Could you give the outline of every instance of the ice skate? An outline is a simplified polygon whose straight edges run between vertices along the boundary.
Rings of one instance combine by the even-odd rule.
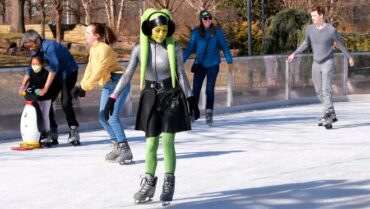
[[[139,191],[134,194],[134,196],[135,204],[148,202],[151,201],[154,195],[156,187],[157,179],[157,177],[154,177],[150,174],[145,174],[142,178],[140,185],[141,187]]]
[[[326,129],[331,129],[332,127],[333,119],[331,113],[329,111],[325,111],[324,116],[323,127],[324,125]]]
[[[70,129],[69,135],[68,142],[74,146],[79,146],[80,144],[80,138],[78,128],[77,126],[71,126]]]
[[[324,115],[319,119],[318,126],[323,126],[323,124],[325,120],[325,115]],[[338,121],[338,120],[335,113],[331,113],[332,119],[332,121],[333,123]]]
[[[50,139],[51,137],[52,143],[50,144],[54,145],[58,145],[59,144],[58,139],[58,133],[57,128],[51,128],[49,133]]]
[[[160,200],[162,201],[162,205],[165,206],[169,205],[170,203],[173,199],[174,192],[175,186],[175,176],[172,174],[168,174],[170,173],[166,174],[165,175],[164,181],[162,189],[162,193],[160,196]]]
[[[133,156],[131,150],[127,141],[123,142],[118,144],[118,145],[121,150],[121,152],[117,158],[119,164],[124,165],[131,164],[135,162],[131,159],[133,159]]]
[[[206,116],[206,121],[207,125],[212,126],[213,122],[213,110],[211,109],[206,109],[206,114],[205,118]]]
[[[40,146],[44,148],[50,148],[52,144],[52,139],[50,137],[50,133],[47,131],[43,131],[40,136]]]
[[[119,147],[117,142],[116,141],[112,141],[112,143],[113,147],[111,151],[105,155],[105,160],[108,161],[112,162],[116,162],[117,159],[121,152],[121,148]]]

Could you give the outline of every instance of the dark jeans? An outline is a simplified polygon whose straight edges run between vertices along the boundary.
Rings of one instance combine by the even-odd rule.
[[[206,109],[212,109],[213,111],[214,103],[214,93],[215,85],[218,73],[219,73],[219,65],[212,67],[208,68],[207,67],[205,72],[194,73],[193,84],[193,91],[195,99],[197,104],[199,103],[200,92],[202,87],[203,82],[206,76],[207,76],[206,92]]]
[[[71,91],[75,85],[77,80],[78,72],[78,70],[76,70],[64,80],[62,81],[57,78],[57,77],[54,79],[49,91],[51,91],[52,102],[56,99],[60,92],[61,92],[61,102],[62,108],[66,118],[69,127],[74,126],[79,126],[78,121],[77,123],[75,112],[73,107]],[[57,125],[55,120],[53,107],[53,103],[52,103],[50,108],[49,119],[50,117],[50,128],[57,128]]]

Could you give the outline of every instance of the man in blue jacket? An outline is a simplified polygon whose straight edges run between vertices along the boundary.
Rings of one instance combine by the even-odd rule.
[[[201,64],[202,68],[194,73],[193,84],[193,91],[197,104],[199,103],[200,91],[205,78],[207,75],[206,96],[207,96],[206,103],[206,118],[207,124],[211,125],[213,121],[214,95],[215,84],[219,70],[219,66],[221,61],[220,54],[221,49],[224,53],[225,57],[228,64],[230,73],[233,73],[232,56],[229,49],[228,43],[221,28],[215,26],[212,22],[212,16],[208,10],[202,10],[199,16],[200,25],[193,30],[189,42],[184,50],[183,57],[184,63],[195,50],[196,54],[195,63]]]
[[[36,31],[31,29],[24,34],[22,41],[25,47],[29,48],[32,52],[31,56],[36,54],[40,54],[49,66],[49,73],[46,84],[43,89],[40,89],[39,95],[42,96],[48,92],[52,95],[52,100],[53,102],[56,98],[61,91],[61,105],[70,129],[68,142],[75,146],[80,144],[80,139],[78,129],[79,124],[76,119],[75,112],[73,107],[71,91],[76,84],[78,73],[78,66],[66,47],[52,40],[42,39],[40,35]],[[50,136],[54,145],[58,144],[58,138],[57,125],[54,116],[53,106],[51,105],[49,117],[50,117]],[[27,83],[29,76],[30,68],[26,68],[25,72],[26,74],[22,82],[22,86]]]

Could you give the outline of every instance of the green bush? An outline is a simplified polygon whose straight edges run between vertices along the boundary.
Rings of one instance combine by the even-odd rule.
[[[248,22],[245,20],[236,20],[236,21],[222,25],[221,27],[222,27],[229,42],[229,45],[231,49],[237,49],[239,50],[238,55],[244,55],[248,54]],[[259,55],[261,51],[262,45],[262,31],[260,28],[260,22],[258,21],[254,21],[256,22],[252,22],[252,54],[255,55]]]
[[[340,35],[345,45],[349,51],[370,51],[370,33],[363,34],[357,33],[349,33],[341,32]],[[337,48],[336,46],[336,50],[340,50]]]
[[[285,54],[294,51],[303,39],[304,37],[305,27],[309,24],[310,20],[310,15],[306,11],[298,9],[288,9],[280,12],[275,16],[268,19],[266,23],[266,38],[262,47],[262,54]]]

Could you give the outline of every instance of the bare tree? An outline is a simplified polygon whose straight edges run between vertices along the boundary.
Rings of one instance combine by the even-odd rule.
[[[337,24],[338,22],[338,17],[334,12],[335,8],[336,10],[338,0],[309,0],[305,1],[289,0],[282,0],[283,4],[283,8],[290,9],[294,9],[292,8],[298,9],[302,9],[308,11],[315,5],[319,5],[325,8],[326,12],[326,17],[328,21],[332,24]]]
[[[122,17],[123,12],[124,8],[124,4],[125,0],[121,0],[120,3],[120,9],[118,13],[117,23],[116,26],[115,31],[119,31]]]
[[[105,0],[104,3],[105,3],[105,7],[107,18],[108,26],[114,30],[116,32],[118,32],[120,27],[122,16],[122,12],[123,14],[125,0]],[[117,2],[119,6],[115,6],[117,5]]]
[[[62,38],[62,27],[61,29],[62,20],[63,10],[64,0],[48,0],[48,3],[52,5],[56,15],[55,17],[56,29],[56,40],[57,42],[61,42]]]
[[[41,37],[45,38],[45,14],[46,16],[45,7],[45,0],[40,0],[40,7],[41,23],[40,25],[41,29]]]
[[[165,8],[170,10],[172,12],[176,12],[176,11],[182,4],[185,0],[149,0],[148,3],[150,5],[155,8],[161,9]]]
[[[24,15],[24,10],[25,0],[12,0],[11,3],[11,11],[12,11],[11,15],[10,32],[16,32],[23,33],[25,32]]]
[[[92,21],[92,17],[93,11],[96,7],[96,2],[97,4],[96,0],[81,0],[82,5],[84,9],[85,17],[85,23],[86,25],[90,23]]]
[[[26,10],[28,18],[28,24],[31,24],[32,22],[32,11],[33,5],[31,0],[25,0]]]
[[[206,9],[214,13],[216,13],[218,6],[228,1],[226,0],[184,0],[196,11],[197,15],[201,10]]]
[[[5,23],[6,11],[6,0],[0,0],[0,17],[1,15],[0,20],[0,24],[4,24]]]

